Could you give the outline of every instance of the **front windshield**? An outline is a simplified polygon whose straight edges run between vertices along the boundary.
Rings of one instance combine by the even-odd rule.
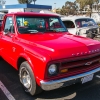
[[[78,19],[75,21],[76,25],[78,28],[91,26],[97,25],[95,21],[92,19],[86,18],[82,18],[84,19]]]
[[[50,32],[66,32],[67,30],[59,17],[41,17],[35,16],[37,17],[23,16],[17,16],[16,18],[17,26],[19,33],[34,33],[43,32],[41,33]]]

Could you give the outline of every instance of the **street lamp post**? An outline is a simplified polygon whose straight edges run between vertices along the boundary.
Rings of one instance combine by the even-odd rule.
[[[55,14],[56,12],[56,3],[54,3],[55,5]]]

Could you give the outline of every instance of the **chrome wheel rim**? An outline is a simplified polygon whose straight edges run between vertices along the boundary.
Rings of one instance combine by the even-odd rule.
[[[25,67],[22,67],[20,71],[20,80],[22,84],[23,84],[25,88],[29,89],[31,86],[31,79],[30,75],[28,71]]]

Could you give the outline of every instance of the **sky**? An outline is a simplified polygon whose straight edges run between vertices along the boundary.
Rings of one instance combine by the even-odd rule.
[[[57,7],[55,8],[60,8],[64,5],[66,1],[72,1],[72,2],[76,0],[37,0],[36,3],[36,4],[43,5],[51,5],[53,9],[54,8]],[[6,5],[18,4],[18,0],[5,0],[6,2],[5,6]],[[57,4],[54,4],[55,3]]]

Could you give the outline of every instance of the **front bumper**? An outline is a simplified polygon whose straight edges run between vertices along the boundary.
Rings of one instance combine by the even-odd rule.
[[[91,71],[90,71],[80,74],[73,76],[72,76],[65,78],[57,80],[53,80],[49,81],[46,82],[42,80],[41,82],[40,80],[41,87],[42,89],[47,91],[59,88],[71,85],[72,84],[74,84],[78,82],[81,82],[81,79],[86,76],[96,73],[100,71],[100,68],[97,68],[95,69]]]

